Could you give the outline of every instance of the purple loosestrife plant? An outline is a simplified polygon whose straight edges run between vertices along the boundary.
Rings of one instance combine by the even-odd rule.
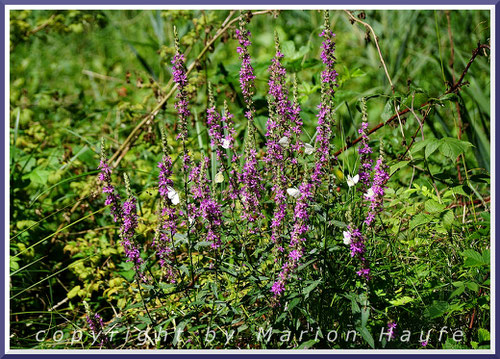
[[[118,193],[117,194],[114,187],[112,184],[111,177],[112,171],[107,162],[106,153],[105,155],[104,139],[102,139],[101,144],[101,158],[100,163],[98,167],[101,171],[98,177],[103,184],[102,192],[106,195],[105,206],[111,205],[111,213],[113,217],[114,222],[117,222],[121,217],[121,210],[120,197]]]
[[[114,192],[115,190],[111,183],[111,170],[107,164],[105,156],[104,144],[102,140],[101,149],[101,161],[99,167],[102,171],[99,175],[99,180],[104,182],[103,193],[107,194],[105,205],[111,204],[111,213],[115,222],[120,222],[120,231],[121,243],[128,261],[132,261],[137,272],[144,281],[146,277],[140,273],[140,265],[143,261],[140,257],[140,251],[134,242],[135,230],[138,224],[138,217],[136,213],[136,199],[130,193],[130,184],[127,174],[124,175],[128,195],[128,199],[120,206],[120,196]]]
[[[349,238],[350,244],[351,257],[355,257],[359,259],[361,263],[361,269],[355,273],[360,276],[368,280],[370,279],[370,269],[367,261],[365,257],[366,248],[364,236],[358,228],[354,228],[349,224],[348,230],[344,235],[345,238],[347,233],[348,233],[347,237]]]
[[[269,68],[270,77],[268,82],[269,86],[268,97],[270,115],[267,122],[266,145],[268,149],[263,161],[271,168],[273,182],[272,191],[274,195],[275,208],[271,225],[271,241],[277,242],[279,252],[284,250],[279,243],[279,235],[282,230],[282,222],[286,215],[286,194],[285,189],[288,182],[285,173],[286,169],[285,162],[285,155],[287,150],[290,146],[290,139],[292,135],[291,128],[292,117],[294,113],[294,108],[288,97],[288,92],[286,88],[286,70],[279,61],[283,56],[280,50],[278,37],[275,34],[275,39],[276,53]]]
[[[211,84],[209,82],[209,106],[207,110],[207,121],[208,129],[212,151],[216,153],[216,158],[220,165],[221,176],[226,171],[229,177],[229,187],[223,196],[224,200],[228,197],[234,200],[238,197],[239,193],[236,181],[236,173],[235,163],[239,158],[234,149],[234,145],[236,133],[234,129],[233,116],[229,111],[226,100],[224,103],[224,112],[222,116],[217,112]]]
[[[109,346],[109,340],[108,336],[104,332],[104,325],[102,317],[96,313],[92,313],[88,304],[86,301],[83,301],[86,313],[86,321],[89,328],[92,333],[93,342],[97,342],[99,340],[100,347]]]
[[[239,186],[237,182],[238,175],[237,164],[241,156],[235,151],[235,143],[236,133],[234,126],[233,116],[230,112],[226,101],[224,101],[224,111],[222,118],[224,137],[222,140],[222,146],[226,151],[227,157],[227,168],[229,171],[229,186],[227,190],[228,195],[233,201],[237,199],[240,194]]]
[[[138,223],[138,218],[136,204],[136,198],[131,193],[129,177],[124,173],[124,177],[128,198],[123,204],[122,209],[122,224],[120,229],[121,243],[124,249],[127,260],[133,263],[137,273],[144,282],[147,279],[141,271],[142,258],[140,256],[140,251],[134,237]]]
[[[321,55],[325,68],[321,75],[322,82],[321,91],[321,102],[319,107],[316,144],[317,146],[317,159],[309,182],[306,176],[299,188],[300,196],[295,206],[293,223],[294,224],[289,245],[289,250],[288,259],[284,264],[276,282],[273,285],[271,289],[275,297],[279,297],[285,289],[285,286],[291,274],[298,265],[298,263],[303,254],[303,247],[306,239],[305,235],[308,229],[308,225],[309,215],[308,211],[309,203],[312,201],[314,188],[320,186],[322,182],[322,176],[326,173],[324,167],[329,164],[330,154],[331,127],[333,124],[333,99],[337,85],[337,73],[334,68],[335,60],[334,52],[335,50],[335,44],[333,40],[336,35],[330,30],[329,15],[328,11],[325,11],[325,30],[320,33],[320,36],[324,38]]]
[[[366,218],[364,222],[367,226],[367,227],[371,227],[377,213],[379,213],[382,207],[383,203],[383,197],[385,193],[385,185],[389,179],[389,176],[387,172],[387,166],[384,162],[383,153],[383,145],[381,141],[380,149],[380,153],[374,168],[374,173],[372,185],[366,194],[364,195],[366,200],[370,202],[369,210]]]
[[[316,152],[317,160],[311,178],[316,185],[320,185],[322,181],[322,177],[327,173],[325,167],[329,164],[330,156],[330,149],[331,129],[334,123],[333,116],[334,112],[333,99],[337,85],[337,73],[334,67],[335,63],[335,43],[334,41],[335,35],[330,28],[329,17],[328,11],[325,11],[325,28],[318,36],[323,37],[321,57],[325,68],[321,74],[321,101],[318,107],[317,123]]]
[[[172,267],[170,263],[172,255],[175,255],[173,248],[173,239],[178,229],[177,227],[178,211],[175,207],[175,196],[178,195],[174,189],[174,184],[171,178],[172,174],[172,162],[170,157],[167,152],[167,147],[166,136],[162,127],[162,141],[163,155],[162,160],[157,164],[160,170],[158,178],[158,187],[160,198],[160,212],[159,216],[160,220],[159,226],[160,228],[155,236],[153,245],[159,258],[160,266],[166,270],[166,280],[175,283],[175,275]]]
[[[281,271],[278,276],[278,280],[272,286],[271,291],[275,297],[279,297],[286,289],[286,285],[291,275],[298,265],[299,261],[303,254],[303,249],[306,239],[304,235],[309,230],[308,223],[309,217],[308,208],[313,196],[312,194],[313,184],[304,182],[299,186],[300,196],[295,205],[293,221],[294,224],[289,245],[289,252],[287,260],[283,265]]]
[[[247,139],[245,145],[245,162],[242,171],[239,175],[239,181],[241,184],[241,197],[243,208],[241,218],[250,222],[254,222],[259,218],[263,217],[260,207],[259,201],[263,190],[262,178],[258,170],[257,153],[255,149],[255,129],[254,118],[255,110],[252,97],[255,91],[255,87],[254,83],[255,77],[253,68],[251,64],[248,48],[251,44],[250,39],[251,32],[245,28],[249,20],[248,15],[242,13],[240,17],[240,28],[236,30],[236,36],[240,46],[237,47],[237,51],[242,62],[240,72],[240,85],[246,105],[246,109],[245,116],[248,121],[248,128]]]
[[[206,238],[207,241],[211,242],[211,247],[215,249],[220,247],[221,243],[220,238],[220,228],[222,225],[222,212],[220,204],[212,197],[210,189],[208,177],[206,171],[209,161],[209,157],[204,157],[198,166],[193,166],[190,175],[190,181],[192,182],[191,193],[193,200],[189,209],[189,218],[198,220],[201,218],[207,231]]]
[[[362,123],[361,127],[358,131],[362,136],[361,142],[358,151],[360,158],[360,166],[358,171],[360,184],[360,188],[361,192],[365,192],[370,186],[371,178],[372,166],[373,160],[372,162],[371,156],[372,150],[369,145],[369,139],[367,135],[368,124],[367,119],[367,115],[366,102],[364,98],[361,100],[362,104]]]
[[[191,114],[190,110],[188,109],[189,103],[186,88],[188,84],[187,73],[185,66],[185,57],[180,51],[179,41],[176,28],[174,26],[175,48],[175,54],[172,60],[172,68],[173,82],[177,85],[178,93],[176,96],[177,100],[174,107],[177,109],[179,118],[179,132],[177,139],[182,139],[183,149],[183,163],[186,171],[189,167],[190,157],[187,151],[186,144],[188,136],[188,121]]]

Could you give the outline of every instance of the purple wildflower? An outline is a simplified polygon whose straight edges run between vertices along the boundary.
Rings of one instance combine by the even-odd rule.
[[[396,335],[395,332],[396,326],[397,328],[397,323],[395,322],[392,322],[388,323],[389,334],[389,338],[392,339],[394,339]]]
[[[368,227],[370,227],[376,215],[381,209],[383,201],[383,197],[385,193],[385,185],[389,179],[389,176],[387,172],[387,165],[384,164],[383,159],[383,154],[381,153],[378,158],[374,169],[375,173],[373,179],[372,185],[365,196],[365,197],[370,203],[369,211],[366,218],[364,222]]]
[[[204,157],[198,166],[193,166],[189,178],[192,183],[191,190],[191,194],[194,200],[188,208],[188,216],[192,221],[196,220],[203,219],[205,228],[207,229],[206,240],[210,242],[213,249],[220,248],[221,243],[220,238],[220,234],[222,223],[222,212],[220,204],[213,198],[210,190],[208,177],[206,171],[209,161],[209,157]]]
[[[334,68],[335,58],[334,54],[335,46],[333,39],[335,35],[330,29],[329,18],[328,11],[325,11],[325,30],[319,35],[325,39],[323,40],[321,57],[326,68],[321,75],[322,80],[321,101],[319,107],[316,144],[317,150],[317,158],[314,170],[311,176],[311,182],[303,181],[299,188],[300,196],[296,203],[294,211],[294,224],[289,245],[289,254],[288,259],[283,265],[277,281],[273,285],[271,290],[276,298],[281,295],[290,276],[298,265],[299,260],[303,254],[303,247],[306,240],[305,235],[309,228],[307,223],[309,219],[308,207],[313,197],[312,194],[314,188],[322,183],[321,177],[326,173],[324,167],[329,163],[329,152],[331,132],[331,127],[333,124],[333,98],[337,84],[336,78],[337,74]],[[295,101],[293,107],[295,111],[301,111]]]
[[[248,20],[242,15],[240,22],[240,29],[236,29],[236,36],[240,46],[237,47],[237,52],[242,62],[240,72],[240,85],[245,101],[247,104],[247,111],[245,114],[249,121],[253,121],[254,110],[252,97],[254,93],[254,81],[256,77],[254,74],[254,70],[251,64],[251,60],[248,48],[251,44],[250,38],[251,34],[245,27]]]
[[[369,281],[370,278],[370,268],[368,267],[368,263],[364,255],[366,251],[365,240],[361,232],[358,228],[353,228],[350,226],[348,226],[348,234],[351,241],[350,244],[351,257],[357,257],[360,261],[363,267],[358,271],[356,272],[358,276],[362,277]]]
[[[166,270],[166,278],[170,283],[175,283],[175,277],[173,269],[169,262],[173,253],[173,238],[177,231],[177,226],[178,212],[173,203],[171,194],[174,186],[173,180],[170,178],[172,174],[172,162],[166,151],[166,138],[162,130],[162,141],[164,154],[161,161],[158,164],[159,171],[158,184],[159,192],[161,200],[160,217],[160,230],[155,237],[153,242],[159,261],[160,266]]]
[[[368,144],[369,140],[367,133],[368,125],[367,120],[366,103],[364,97],[362,100],[362,107],[363,119],[361,127],[358,131],[362,136],[361,144],[358,150],[360,157],[360,166],[358,172],[361,184],[360,189],[363,193],[370,185],[372,166],[372,162],[371,156],[372,150]]]
[[[104,324],[102,319],[100,315],[96,313],[93,314],[91,313],[87,303],[85,301],[87,312],[86,317],[86,321],[92,334],[94,342],[100,339],[99,343],[101,348],[105,345],[109,345],[109,340],[108,336],[104,334]]]
[[[187,153],[185,142],[188,136],[188,120],[191,114],[188,108],[189,105],[188,96],[186,89],[188,83],[187,78],[187,72],[184,64],[185,60],[184,54],[180,53],[179,43],[176,29],[174,26],[175,40],[175,50],[176,52],[172,60],[172,67],[173,81],[177,84],[178,93],[176,96],[178,100],[174,105],[178,112],[180,129],[177,139],[182,139],[183,145],[183,159],[185,171],[189,168],[190,157]]]
[[[245,28],[249,18],[242,13],[240,21],[240,28],[236,30],[236,36],[240,45],[237,49],[237,51],[242,62],[240,73],[240,85],[246,105],[246,109],[245,116],[248,121],[248,137],[245,146],[245,163],[242,172],[238,175],[238,179],[242,186],[240,193],[243,209],[241,217],[249,222],[253,222],[263,216],[260,209],[260,200],[263,189],[262,178],[259,173],[257,166],[257,153],[255,149],[254,136],[255,128],[253,123],[255,110],[252,97],[254,93],[255,86],[254,83],[255,77],[251,63],[248,48],[251,44],[249,39],[251,35],[250,31]]]
[[[209,82],[209,107],[207,110],[207,120],[208,130],[211,142],[212,151],[215,152],[217,160],[220,165],[221,172],[228,172],[229,180],[229,187],[224,193],[222,198],[226,199],[228,195],[233,200],[237,198],[239,194],[239,187],[236,181],[237,174],[235,168],[231,166],[231,162],[234,164],[240,158],[234,151],[234,145],[236,133],[233,121],[233,116],[229,111],[226,100],[224,103],[224,112],[222,116],[216,110],[211,84]]]
[[[335,44],[334,40],[335,34],[331,31],[330,27],[328,11],[325,11],[325,29],[321,32],[319,36],[324,38],[322,45],[321,59],[326,67],[321,74],[321,102],[318,106],[316,148],[317,146],[317,158],[314,170],[311,178],[315,184],[320,185],[322,181],[322,177],[327,173],[324,167],[329,164],[330,156],[330,145],[331,129],[333,125],[333,116],[334,112],[333,103],[333,99],[337,85],[337,73],[334,66],[336,60],[335,55]]]
[[[125,255],[128,257],[127,261],[130,261],[134,263],[136,270],[139,270],[142,262],[139,249],[134,240],[135,232],[138,225],[138,218],[136,206],[136,198],[132,196],[130,192],[128,175],[124,174],[125,181],[129,195],[127,201],[124,202],[122,208],[122,224],[120,229],[121,243],[125,251]]]
[[[296,140],[294,144],[290,144],[292,135],[299,136],[301,132],[301,121],[299,116],[300,108],[288,99],[288,91],[286,88],[286,70],[279,61],[283,56],[279,47],[279,40],[276,34],[275,42],[276,44],[276,53],[269,68],[270,77],[269,82],[269,103],[270,115],[267,122],[267,131],[266,135],[267,141],[267,152],[264,158],[264,162],[268,164],[272,173],[273,181],[272,190],[274,194],[275,209],[271,225],[271,238],[273,242],[277,242],[281,228],[282,222],[286,215],[286,208],[287,210],[285,189],[288,181],[285,172],[286,168],[285,163],[285,154],[288,149],[293,150],[299,150],[301,145]]]
[[[293,223],[294,221],[294,224],[289,245],[290,250],[287,261],[283,265],[281,271],[278,276],[278,280],[274,283],[271,289],[275,297],[279,297],[285,289],[286,284],[294,270],[298,267],[299,260],[303,255],[303,249],[306,239],[303,235],[308,231],[309,227],[307,223],[309,219],[308,208],[312,197],[313,184],[304,182],[299,186],[300,195],[295,206]]]
[[[261,191],[263,190],[262,179],[258,171],[257,166],[256,152],[254,149],[250,149],[246,158],[246,161],[243,168],[242,173],[239,174],[239,180],[242,185],[240,196],[243,206],[243,210],[241,217],[249,222],[253,222],[263,216],[260,210],[260,205],[259,200],[261,196]]]
[[[113,217],[114,222],[117,222],[121,216],[121,211],[120,196],[116,192],[114,186],[112,185],[111,178],[112,171],[107,162],[104,146],[104,141],[102,141],[101,148],[101,158],[100,163],[98,169],[102,170],[101,171],[98,177],[100,181],[104,183],[102,191],[106,195],[105,206],[111,205],[111,213]]]

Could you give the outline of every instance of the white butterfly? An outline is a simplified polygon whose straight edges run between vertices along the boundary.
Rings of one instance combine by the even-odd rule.
[[[305,154],[309,155],[313,153],[314,151],[314,147],[311,145],[307,143],[304,144],[305,149],[305,151],[304,149]]]
[[[365,196],[365,198],[369,200],[373,198],[375,194],[372,188],[369,188],[367,192],[364,196]]]
[[[168,197],[171,201],[173,205],[177,205],[180,201],[179,195],[178,194],[175,190],[175,189],[169,186],[167,186],[168,193],[167,194]]]
[[[287,147],[289,146],[290,141],[288,137],[286,136],[282,137],[278,142],[278,144],[286,148]]]
[[[343,240],[344,244],[349,245],[350,245],[352,241],[351,234],[349,231],[343,231]]]
[[[221,146],[225,149],[228,149],[230,147],[231,141],[228,139],[223,139],[222,142]]]
[[[347,177],[347,183],[349,187],[352,187],[356,185],[359,181],[359,174],[358,174],[353,177],[352,178],[349,174]]]
[[[288,195],[289,195],[297,199],[298,198],[299,198],[301,194],[299,190],[295,188],[288,188],[287,191]]]
[[[216,184],[217,183],[222,183],[224,180],[224,176],[222,172],[218,172],[215,176],[214,180]]]

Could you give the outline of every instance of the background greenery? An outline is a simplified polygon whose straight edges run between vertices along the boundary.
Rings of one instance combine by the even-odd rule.
[[[466,85],[455,95],[442,96],[460,76],[478,43],[489,44],[490,22],[489,11],[357,11],[352,14],[370,24],[377,35],[382,54],[395,87],[392,93],[372,38],[361,24],[352,24],[344,11],[330,11],[332,28],[336,34],[336,50],[339,85],[335,100],[336,109],[335,148],[339,149],[356,137],[361,120],[360,97],[367,97],[370,128],[392,117],[395,102],[403,109],[412,106],[420,117],[429,110],[423,129],[426,141],[418,134],[409,156],[404,149],[420,126],[411,113],[372,134],[374,149],[382,139],[387,160],[392,167],[382,229],[370,242],[370,257],[375,259],[374,278],[368,289],[359,281],[341,236],[349,203],[343,175],[354,173],[358,161],[354,147],[340,155],[337,170],[341,199],[329,208],[318,209],[314,227],[328,229],[329,236],[314,230],[305,266],[301,269],[304,280],[286,295],[286,310],[268,307],[270,273],[242,273],[250,289],[230,297],[235,287],[205,288],[214,279],[206,275],[189,291],[159,298],[148,288],[138,289],[118,242],[117,230],[95,184],[100,138],[104,137],[112,155],[135,127],[170,89],[174,23],[177,27],[190,65],[230,11],[74,11],[11,11],[10,98],[10,150],[11,348],[91,348],[92,336],[86,332],[82,343],[71,345],[71,331],[86,327],[83,299],[104,318],[107,328],[115,328],[123,340],[127,327],[185,329],[185,338],[158,344],[161,348],[200,348],[208,325],[222,333],[232,327],[242,339],[232,343],[230,347],[253,348],[298,347],[302,346],[348,348],[421,348],[420,343],[378,342],[378,331],[392,321],[415,333],[426,328],[462,328],[467,336],[459,345],[450,339],[439,343],[432,338],[427,348],[489,348],[489,271],[490,71],[489,50],[482,49],[464,78]],[[281,11],[276,17],[271,14],[254,16],[249,26],[253,43],[250,49],[256,76],[257,125],[262,149],[266,118],[267,69],[274,54],[274,30],[279,34],[288,72],[296,74],[306,142],[314,135],[319,89],[322,12],[312,11]],[[240,144],[245,136],[244,106],[238,80],[239,67],[233,26],[197,63],[189,78],[192,109],[195,119],[191,131],[193,153],[210,152],[204,123],[207,104],[207,79],[214,84],[219,107],[226,98],[235,119]],[[141,218],[139,234],[151,237],[155,219],[157,163],[161,156],[159,128],[166,125],[174,160],[180,149],[175,139],[176,112],[171,98],[124,156],[115,174],[120,187],[122,171],[132,174],[133,190],[138,195]],[[362,333],[356,342],[299,341],[262,343],[251,339],[261,326],[296,329],[307,327],[341,328],[349,323]],[[140,346],[135,336],[124,347],[155,347],[150,343]],[[224,337],[220,334],[208,347],[224,347]],[[58,329],[66,336],[57,344],[51,336]],[[39,343],[34,336],[41,330],[47,330],[47,338]],[[144,310],[144,302],[152,309],[154,323]],[[265,242],[252,255],[266,251]],[[428,100],[434,103],[419,110]]]

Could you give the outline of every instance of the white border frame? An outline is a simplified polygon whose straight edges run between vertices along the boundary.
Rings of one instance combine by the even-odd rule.
[[[361,10],[490,10],[490,45],[492,49],[490,57],[490,122],[491,130],[490,139],[491,169],[490,178],[494,178],[491,184],[491,231],[490,235],[491,255],[491,283],[490,292],[491,300],[490,305],[491,311],[490,322],[491,348],[487,350],[481,349],[460,350],[434,349],[419,350],[415,349],[402,350],[380,349],[312,349],[308,350],[294,349],[201,349],[197,350],[189,349],[118,349],[114,350],[48,349],[10,349],[9,337],[10,333],[10,316],[9,285],[10,281],[9,252],[9,240],[5,240],[5,348],[6,354],[52,354],[57,355],[80,354],[144,354],[148,355],[163,354],[298,354],[418,354],[495,354],[496,347],[495,334],[495,307],[496,301],[495,286],[495,246],[495,143],[495,51],[495,5],[439,5],[433,6],[427,5],[281,5],[130,5],[5,5],[5,139],[5,197],[6,201],[5,238],[10,239],[10,200],[9,193],[10,93],[10,30],[9,26],[10,10],[48,10],[52,9],[65,10],[73,9],[96,10],[108,9],[113,10],[197,10],[201,9],[212,10],[268,9],[289,10],[315,10],[319,9],[340,10],[346,9]]]

